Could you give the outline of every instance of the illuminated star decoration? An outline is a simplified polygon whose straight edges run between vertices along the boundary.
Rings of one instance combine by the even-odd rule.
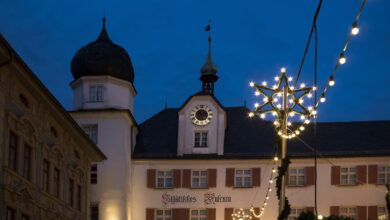
[[[232,214],[233,220],[251,220],[252,218],[252,217],[249,212],[248,213],[245,209],[244,211],[241,207],[241,209],[239,209],[236,213]]]
[[[249,113],[250,118],[256,115],[265,120],[267,114],[272,114],[275,118],[274,124],[276,127],[278,134],[283,138],[290,139],[295,137],[301,133],[305,129],[303,125],[294,130],[292,127],[292,120],[295,116],[299,116],[302,121],[302,124],[309,124],[311,118],[316,116],[317,112],[313,106],[304,106],[305,98],[313,98],[313,92],[317,89],[314,87],[307,87],[303,82],[298,89],[289,84],[294,79],[291,77],[286,77],[286,68],[282,68],[280,75],[275,77],[276,84],[269,88],[264,80],[260,85],[250,81],[250,86],[256,89],[255,96],[262,96],[263,104],[255,103],[255,110]],[[282,126],[283,117],[287,117],[287,131],[283,132]],[[284,96],[284,92],[286,89],[286,96]]]

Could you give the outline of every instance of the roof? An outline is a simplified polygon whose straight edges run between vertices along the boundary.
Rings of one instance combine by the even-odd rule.
[[[224,155],[191,155],[177,156],[178,114],[179,108],[169,108],[163,110],[141,124],[140,125],[140,132],[137,138],[137,142],[133,156],[135,158],[158,159],[240,159],[251,158],[255,159],[268,158],[273,156],[279,139],[277,136],[272,122],[259,119],[252,119],[248,117],[249,110],[245,107],[225,107],[227,115],[227,127],[225,132]],[[312,157],[314,153],[312,149],[317,142],[318,155],[326,157],[346,157],[369,156],[377,156],[390,155],[390,142],[387,141],[390,128],[390,121],[366,121],[364,122],[320,122],[316,124],[316,135],[314,138],[313,125],[309,126],[299,137],[288,141],[288,154],[294,157]],[[298,139],[304,140],[304,143]]]
[[[94,152],[94,160],[99,161],[107,159],[107,158],[104,154],[89,137],[82,129],[58,101],[50,92],[47,88],[37,77],[24,61],[22,59],[11,46],[1,33],[0,36],[0,43],[2,43],[9,52],[11,57],[10,60],[1,64],[4,65],[14,62],[15,59],[25,70],[28,75],[33,81],[43,92],[54,105],[55,110],[59,112],[67,122],[69,122],[76,132],[74,132],[80,134],[81,138],[85,140],[85,141],[89,145],[85,145],[90,149],[87,150]]]

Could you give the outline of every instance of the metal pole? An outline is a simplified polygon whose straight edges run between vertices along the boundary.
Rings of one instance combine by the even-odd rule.
[[[282,125],[282,130],[283,134],[287,134],[287,122],[288,116],[287,107],[287,100],[288,88],[286,85],[283,89],[283,110],[281,116]],[[285,204],[285,195],[286,179],[286,175],[282,175],[281,188],[279,206],[279,215],[284,210]],[[286,158],[287,152],[287,139],[282,137],[281,156],[282,161]],[[288,172],[288,171],[289,170],[285,171]]]

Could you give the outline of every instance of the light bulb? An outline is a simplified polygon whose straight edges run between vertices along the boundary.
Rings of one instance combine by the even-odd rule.
[[[279,125],[279,122],[278,121],[274,121],[274,125],[277,126]]]
[[[315,111],[314,109],[311,113],[314,115],[318,114],[317,113],[316,109]]]
[[[294,101],[293,99],[289,99],[289,103],[291,104],[295,102]]]
[[[256,108],[260,107],[259,106],[259,103],[255,103],[254,106]]]
[[[291,126],[293,124],[291,122],[287,122],[287,126]]]
[[[308,93],[307,97],[310,98],[312,98],[312,94],[310,93]]]
[[[345,64],[346,63],[346,59],[344,55],[344,53],[343,51],[340,55],[339,59],[339,63],[341,64]]]
[[[291,112],[288,114],[292,117],[296,116],[295,115],[295,112]]]
[[[301,131],[305,130],[305,129],[302,125],[300,128]]]
[[[278,157],[275,156],[274,159],[274,161],[278,161]]]
[[[272,190],[270,187],[268,191],[271,192]]]
[[[298,135],[301,133],[299,132],[301,131],[297,130],[294,132]]]
[[[265,119],[266,115],[264,113],[259,116],[263,119]]]
[[[277,108],[280,109],[282,108],[282,105],[281,104],[277,104]]]
[[[312,87],[312,90],[315,91],[317,90],[317,87],[313,86],[315,87]]]
[[[276,173],[276,170],[274,169],[271,170],[273,171],[271,172]]]
[[[300,98],[298,102],[301,104],[303,104],[304,101],[301,97],[301,100]]]
[[[270,180],[269,183],[273,183],[273,180]]]
[[[273,102],[278,102],[279,100],[277,98],[273,98]]]
[[[329,82],[329,86],[334,86],[335,82],[333,78],[333,76],[330,76]]]
[[[304,83],[301,83],[300,87],[303,88],[306,86]]]
[[[307,118],[304,122],[305,124],[309,124],[310,122],[309,118],[308,120]]]
[[[353,35],[357,35],[359,33],[359,29],[357,25],[357,22],[354,22],[352,28],[351,32]]]
[[[260,94],[259,90],[258,92],[257,90],[255,93],[255,96],[259,96]]]
[[[281,73],[285,73],[286,72],[286,68],[282,67],[284,68],[281,68]]]
[[[267,82],[265,81],[263,81],[262,84],[263,86],[267,86]]]
[[[313,107],[312,106],[308,106],[308,110],[311,111],[313,110]]]
[[[263,103],[264,101],[265,103],[269,101],[268,97],[264,97],[263,99]]]
[[[324,219],[323,218],[323,216],[322,215],[318,215],[317,219],[320,220]]]
[[[307,118],[303,115],[301,115],[300,118],[301,120],[305,120]]]
[[[325,96],[326,95],[322,94],[320,100],[321,103],[324,103],[326,100]]]
[[[290,90],[294,90],[296,88],[294,86],[290,86],[289,88]]]
[[[273,79],[275,79],[275,81],[279,81],[279,77],[277,76]]]
[[[280,92],[278,93],[277,94],[278,97],[282,97],[282,92]]]
[[[274,110],[272,113],[273,116],[276,116],[277,114]]]
[[[293,79],[294,78],[290,76],[289,78],[288,76],[288,80],[290,83]]]
[[[251,111],[249,114],[249,117],[253,117],[254,115],[253,111],[252,113]]]
[[[271,88],[275,89],[279,86],[275,85],[272,85],[274,86]]]
[[[250,87],[254,87],[255,84],[252,80],[249,84]]]

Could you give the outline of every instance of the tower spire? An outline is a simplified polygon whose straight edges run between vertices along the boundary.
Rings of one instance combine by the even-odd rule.
[[[201,69],[201,75],[200,79],[202,82],[202,92],[204,93],[213,95],[214,93],[214,82],[218,80],[218,76],[216,75],[217,71],[217,67],[214,64],[212,60],[211,51],[211,44],[212,40],[211,35],[211,21],[209,21],[209,24],[205,27],[205,31],[209,33],[208,40],[208,54],[205,62]]]
[[[106,28],[106,18],[107,17],[103,16],[102,21],[102,29],[100,34],[97,40],[95,41],[111,41],[108,35]]]

